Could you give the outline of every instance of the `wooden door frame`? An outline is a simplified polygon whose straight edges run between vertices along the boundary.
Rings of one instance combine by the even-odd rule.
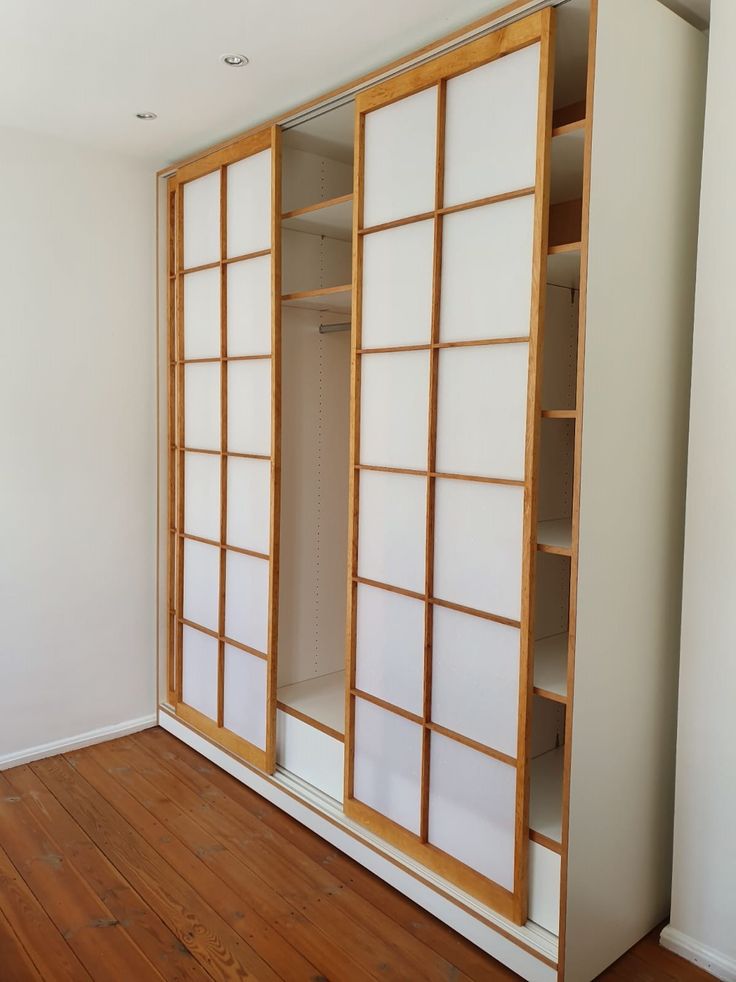
[[[274,124],[250,134],[220,150],[184,165],[168,178],[168,280],[167,303],[168,329],[168,463],[168,595],[167,692],[177,716],[209,739],[240,758],[271,774],[275,768],[276,742],[276,698],[278,647],[281,448],[281,130]],[[220,457],[220,541],[208,543],[220,549],[220,567],[217,632],[189,622],[183,616],[183,557],[185,540],[198,540],[184,531],[184,453],[198,450],[184,445],[184,385],[185,369],[183,319],[183,276],[201,267],[186,270],[183,261],[183,186],[193,180],[220,171],[220,259],[200,268],[220,268],[220,356],[208,360],[220,364],[220,450],[207,452]],[[227,166],[268,149],[271,153],[271,248],[243,256],[227,257]],[[271,258],[271,354],[227,357],[227,270],[230,263],[252,259],[268,254]],[[271,427],[271,455],[230,453],[227,444],[227,387],[229,362],[256,358],[271,361],[271,396],[269,408]],[[227,544],[227,472],[229,456],[271,461],[269,556]],[[269,603],[266,653],[225,637],[225,590],[227,552],[242,553],[269,560]],[[266,748],[257,747],[223,726],[225,644],[267,661],[266,705]],[[213,720],[182,701],[182,639],[184,626],[189,626],[213,637],[218,643],[218,697],[217,720]]]
[[[554,10],[549,7],[358,94],[356,101],[353,251],[353,311],[350,436],[350,518],[348,556],[348,619],[346,637],[345,814],[517,923],[526,922],[528,897],[529,747],[533,672],[534,602],[538,466],[540,427],[541,355],[543,334],[548,233],[550,160],[554,66]],[[429,843],[427,823],[429,784],[429,733],[443,731],[431,720],[432,611],[438,599],[433,597],[434,501],[436,470],[437,374],[440,349],[454,344],[439,342],[439,292],[443,214],[523,195],[535,195],[531,317],[529,347],[524,482],[514,482],[524,487],[523,548],[520,623],[477,611],[470,612],[520,627],[519,720],[516,758],[511,758],[452,733],[454,739],[517,767],[515,816],[514,889],[508,890]],[[357,589],[364,580],[358,576],[358,526],[360,470],[360,426],[361,362],[364,352],[361,335],[363,234],[433,217],[435,242],[432,296],[432,324],[430,344],[419,346],[430,350],[430,380],[427,472],[421,472],[427,479],[427,524],[424,595],[388,587],[425,602],[424,692],[422,717],[390,707],[391,711],[423,726],[420,835],[416,835],[354,798],[355,700],[367,696],[356,689]],[[534,187],[447,209],[443,208],[444,98],[447,80],[536,43],[541,43],[540,60],[536,171]],[[366,113],[433,86],[438,86],[437,166],[434,211],[364,230],[363,226],[364,139]],[[441,600],[441,606],[464,609]],[[368,700],[380,705],[382,701],[368,696]]]

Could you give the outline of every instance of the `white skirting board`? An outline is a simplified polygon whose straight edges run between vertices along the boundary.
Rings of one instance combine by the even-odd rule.
[[[283,772],[269,777],[242,763],[173,717],[169,712],[162,710],[159,715],[160,726],[366,868],[495,958],[530,982],[557,982],[557,970],[534,955],[532,951],[554,963],[557,957],[557,939],[546,931],[531,924],[521,927],[513,924],[424,868],[416,866],[420,879],[408,871],[416,865],[366,830],[345,818],[337,802]],[[438,891],[432,888],[431,883],[437,883]]]
[[[663,930],[660,936],[660,942],[662,946],[680,956],[724,982],[736,982],[736,960],[724,955],[668,925]]]
[[[41,759],[71,751],[131,734],[156,725],[157,721],[156,713],[83,733],[19,751],[0,757],[0,771]]]

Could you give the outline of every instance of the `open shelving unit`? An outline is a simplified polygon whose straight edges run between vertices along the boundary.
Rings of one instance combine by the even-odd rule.
[[[560,847],[562,836],[562,791],[564,760],[564,747],[557,747],[533,759],[531,765],[530,831],[551,847]]]
[[[543,521],[538,524],[537,539],[539,550],[566,556],[571,555],[572,531],[571,519],[557,519],[553,520]]]
[[[558,701],[566,701],[567,689],[567,663],[569,638],[565,632],[539,639],[535,642],[534,655],[534,690],[535,694]]]
[[[282,296],[282,303],[287,306],[315,311],[324,311],[349,315],[351,310],[352,296],[352,284],[346,284],[329,287],[321,287],[310,290],[293,292]]]
[[[329,674],[308,679],[304,681],[280,687],[277,691],[277,703],[279,709],[321,729],[337,739],[342,740],[344,732],[344,671],[338,671]]]
[[[530,765],[530,803],[529,834],[532,845],[547,857],[544,861],[552,876],[559,876],[562,847],[563,779],[566,763],[566,721],[568,709],[568,664],[570,645],[570,593],[574,539],[572,499],[577,460],[579,348],[582,229],[586,144],[589,134],[583,74],[562,63],[556,79],[550,162],[550,201],[547,267],[547,301],[543,357],[537,553],[536,640],[534,644],[532,730],[546,732],[541,742],[533,738]],[[555,931],[558,908],[547,913]]]
[[[352,236],[352,194],[349,193],[287,212],[282,215],[282,227],[290,230],[334,238],[344,241],[350,241]]]

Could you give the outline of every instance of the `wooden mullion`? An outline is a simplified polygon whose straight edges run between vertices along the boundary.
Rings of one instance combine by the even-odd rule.
[[[176,578],[178,541],[175,533],[177,522],[177,484],[178,454],[173,448],[177,443],[177,422],[176,305],[177,287],[176,268],[177,260],[176,251],[177,195],[175,179],[171,178],[167,183],[167,277],[167,429],[169,446],[167,461],[167,519],[169,530],[174,529],[174,535],[170,530],[167,539],[167,611],[176,610]],[[167,660],[166,681],[167,701],[173,705],[176,701],[176,677],[177,627],[175,618],[169,613],[167,617]]]
[[[399,716],[417,725],[423,725],[423,716],[418,714],[413,713],[357,687],[351,685],[351,692],[354,697],[359,698],[395,715]]]
[[[218,727],[224,726],[225,647],[223,639],[225,632],[227,553],[223,545],[227,540],[227,490],[228,472],[227,468],[228,390],[227,336],[228,330],[227,307],[227,268],[224,262],[227,256],[227,168],[223,165],[220,169],[220,245],[221,253],[220,276],[220,335],[221,357],[221,410],[220,417],[221,439],[220,476],[220,571],[218,621],[219,638],[218,643],[217,720]]]
[[[276,742],[278,663],[280,557],[281,480],[281,417],[282,403],[281,392],[282,378],[281,351],[282,345],[281,308],[282,281],[281,258],[281,217],[282,203],[281,188],[282,158],[281,129],[275,123],[269,129],[269,143],[271,155],[271,355],[271,471],[269,553],[269,605],[268,614],[265,769],[271,774],[276,767]]]
[[[466,736],[449,728],[430,722],[428,725],[428,729],[433,732],[437,733],[480,753],[513,767],[517,767],[517,760],[512,756]]]
[[[435,210],[417,214],[396,219],[365,228],[359,228],[358,233],[361,237],[370,234],[388,230],[407,225],[429,220],[435,217]]]
[[[486,338],[455,341],[440,341],[422,344],[402,345],[359,349],[358,353],[364,355],[429,350],[436,348],[442,349],[447,348],[487,346],[496,345],[529,343],[529,335],[514,336],[497,338]]]
[[[439,214],[451,214],[474,209],[515,199],[522,197],[529,197],[535,193],[535,187],[527,187],[486,197],[468,202],[461,203],[446,207],[438,207]]]
[[[182,446],[171,448],[184,453],[196,453],[210,455],[221,456],[223,451],[210,449]],[[228,451],[226,456],[247,459],[251,459],[267,461],[271,461],[271,455],[266,454],[244,453],[232,451]]]
[[[179,448],[184,448],[187,442],[184,423],[185,377],[185,368],[182,363],[184,354],[183,315],[183,279],[180,272],[183,267],[183,238],[184,208],[182,190],[177,184],[177,203],[175,221],[175,240],[174,249],[176,278],[174,286],[175,300],[174,351],[178,364],[176,370],[176,421],[175,440]],[[176,527],[183,532],[185,525],[184,492],[185,449],[179,449],[176,453],[177,460],[176,483]],[[175,571],[175,608],[180,619],[183,615],[184,581],[184,540],[179,538],[177,542]],[[179,619],[176,625],[174,703],[179,704],[182,698],[183,672],[183,625]]]
[[[349,513],[347,567],[347,601],[345,666],[344,785],[343,799],[346,808],[354,796],[355,704],[353,693],[356,675],[356,659],[358,568],[358,524],[360,476],[357,466],[360,461],[360,424],[362,317],[362,286],[363,242],[361,235],[364,216],[363,190],[364,170],[365,117],[356,107],[354,131],[354,175],[352,229],[352,286],[351,377],[349,434],[350,447],[349,486]]]
[[[427,464],[427,479],[425,539],[425,593],[424,616],[423,689],[423,720],[420,801],[420,840],[427,843],[429,832],[429,808],[431,745],[431,716],[433,641],[433,607],[429,601],[434,587],[434,550],[438,397],[438,388],[440,321],[440,295],[441,289],[444,186],[444,169],[446,101],[446,80],[441,80],[438,85],[437,98],[435,198],[431,324],[429,362]]]
[[[428,472],[424,470],[377,465],[355,464],[356,469],[382,473],[388,473],[453,480],[465,481],[515,487],[524,487],[524,481],[513,479],[461,474],[446,472],[440,472],[432,469]]]
[[[230,646],[237,648],[264,660],[268,661],[268,655],[254,648],[220,633],[219,631],[207,627],[196,622],[178,615],[177,620],[183,625],[198,631]]]
[[[217,268],[222,264],[220,259],[193,267],[187,268],[180,266],[179,272],[184,276],[189,274],[211,269]]]
[[[264,360],[271,360],[271,353],[264,353],[262,354],[236,355],[230,356],[218,356],[195,358],[187,359],[183,359],[182,364],[195,364],[218,363],[233,361]]]
[[[253,252],[232,257],[223,256],[221,261],[223,265],[227,265],[270,255],[272,251],[270,248],[269,248]]]

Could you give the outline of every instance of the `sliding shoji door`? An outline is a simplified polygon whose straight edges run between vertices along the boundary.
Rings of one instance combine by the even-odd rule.
[[[273,770],[275,753],[275,703],[278,587],[280,270],[279,131],[273,127],[181,169],[170,181],[174,216],[170,305],[174,315],[173,342],[170,487],[173,697],[177,715],[224,746],[265,770]]]
[[[364,92],[357,98],[352,491],[349,604],[346,788],[346,813],[518,923],[525,919],[528,788],[526,761],[535,541],[539,366],[546,261],[553,13],[548,9]]]

